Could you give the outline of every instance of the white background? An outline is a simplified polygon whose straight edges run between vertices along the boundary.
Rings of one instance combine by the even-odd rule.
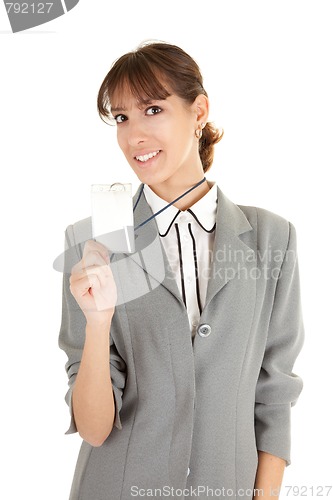
[[[53,259],[62,252],[64,231],[67,225],[90,215],[90,183],[132,182],[134,192],[139,182],[117,149],[115,130],[101,122],[96,110],[96,98],[99,87],[114,60],[146,39],[158,39],[179,45],[192,55],[200,65],[211,102],[211,120],[225,129],[225,136],[216,149],[216,161],[206,178],[215,181],[234,203],[264,207],[290,220],[297,229],[306,343],[294,369],[304,380],[304,391],[293,410],[292,445],[292,465],[286,469],[282,499],[297,496],[297,489],[287,495],[287,485],[314,487],[315,497],[319,486],[332,485],[332,319],[332,225],[331,188],[333,117],[332,26],[332,2],[328,1],[177,1],[162,2],[142,0],[122,2],[81,0],[67,15],[37,28],[17,34],[11,33],[4,6],[0,4],[0,30],[1,76],[0,84],[1,156],[1,270],[2,292],[1,407],[2,457],[5,461],[0,488],[0,496],[5,499],[66,500],[68,496],[81,439],[78,434],[65,436],[69,421],[68,410],[63,398],[67,389],[66,357],[57,345],[61,314],[61,274],[52,269]],[[312,496],[308,488],[304,496]]]

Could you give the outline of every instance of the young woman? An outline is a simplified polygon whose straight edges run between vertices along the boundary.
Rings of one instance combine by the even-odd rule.
[[[132,254],[111,254],[102,245],[92,239],[91,217],[67,227],[66,238],[69,246],[83,249],[69,275],[63,275],[63,312],[59,344],[69,357],[66,365],[70,388],[66,396],[72,419],[68,433],[78,432],[83,439],[70,495],[71,500],[128,500],[133,497],[222,498],[277,497],[285,466],[290,464],[290,410],[302,390],[302,380],[291,371],[304,339],[300,299],[295,228],[288,220],[261,208],[234,205],[215,183],[204,177],[213,164],[213,148],[223,135],[208,121],[209,103],[199,68],[193,59],[177,46],[150,42],[116,60],[102,84],[97,98],[100,116],[115,121],[119,146],[141,183],[133,199],[136,251]]]

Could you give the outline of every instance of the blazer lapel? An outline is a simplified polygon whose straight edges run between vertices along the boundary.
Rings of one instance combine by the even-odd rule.
[[[126,255],[131,258],[149,274],[153,278],[158,281],[183,304],[183,300],[178,288],[174,274],[170,268],[167,256],[159,236],[157,223],[155,218],[134,231],[135,249],[135,253]],[[133,198],[133,208],[136,207],[134,211],[134,227],[136,227],[153,215],[153,213],[142,192],[140,199],[138,200],[143,184],[141,184]]]
[[[217,196],[218,202],[217,206],[216,229],[213,251],[213,257],[205,304],[205,308],[215,295],[231,280],[238,276],[241,268],[248,267],[249,261],[252,265],[255,258],[255,252],[247,245],[242,240],[240,236],[244,233],[254,229],[251,225],[245,215],[239,207],[228,199],[217,186]]]

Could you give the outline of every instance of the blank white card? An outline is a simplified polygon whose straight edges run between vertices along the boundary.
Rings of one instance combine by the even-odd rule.
[[[121,252],[132,253],[135,251],[134,246],[134,227],[133,216],[132,185],[130,184],[115,183],[111,185],[99,184],[91,185],[92,226],[93,238],[103,244],[112,252]]]

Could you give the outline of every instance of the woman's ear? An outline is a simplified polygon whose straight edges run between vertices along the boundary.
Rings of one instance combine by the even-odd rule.
[[[196,98],[193,104],[194,104],[194,110],[196,114],[196,120],[198,125],[204,123],[208,122],[209,108],[209,102],[208,97],[203,94],[199,94]]]

